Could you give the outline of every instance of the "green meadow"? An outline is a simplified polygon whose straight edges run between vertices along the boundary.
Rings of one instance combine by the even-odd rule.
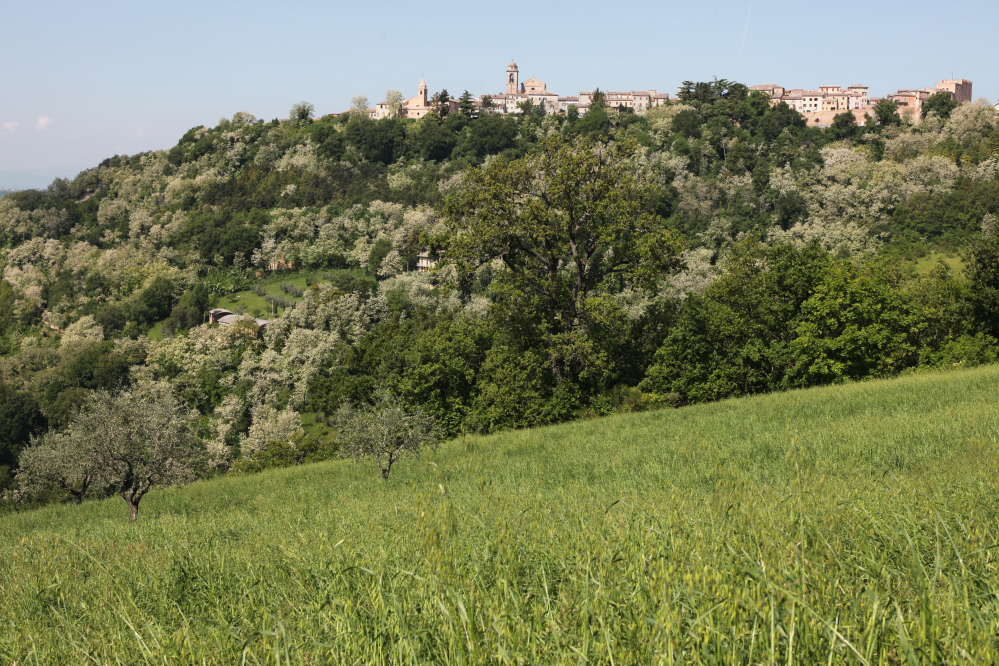
[[[384,483],[372,462],[337,461],[207,481],[150,493],[133,525],[120,498],[0,516],[0,663],[11,664],[862,664],[995,663],[999,656],[999,390],[999,366],[762,396],[449,441],[435,452],[401,462]]]

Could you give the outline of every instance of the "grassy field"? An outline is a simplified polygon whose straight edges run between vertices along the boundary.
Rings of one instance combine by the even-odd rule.
[[[995,663],[999,656],[999,403],[999,366],[751,398],[452,441],[431,456],[405,461],[382,483],[373,464],[340,461],[210,481],[150,494],[133,525],[120,498],[0,517],[0,663],[193,664],[657,664],[661,663],[832,664]]]

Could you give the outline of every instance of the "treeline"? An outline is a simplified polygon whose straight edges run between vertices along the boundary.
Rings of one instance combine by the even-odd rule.
[[[600,98],[586,115],[552,116],[530,107],[517,117],[460,112],[415,120],[370,120],[364,115],[315,119],[298,107],[290,122],[262,122],[245,113],[190,131],[169,151],[112,157],[71,181],[57,180],[44,192],[17,192],[0,199],[0,486],[11,489],[19,457],[34,436],[65,431],[99,393],[165,391],[197,416],[186,426],[206,452],[207,470],[251,470],[333,456],[339,447],[333,434],[306,436],[302,420],[324,424],[344,401],[363,403],[386,392],[431,416],[444,435],[544,424],[618,410],[672,405],[996,359],[997,252],[993,226],[999,210],[999,133],[993,108],[979,103],[936,107],[916,126],[880,104],[864,127],[844,113],[829,129],[810,126],[800,114],[734,82],[717,81],[685,87],[680,101],[637,115]],[[250,324],[226,329],[204,326],[205,313],[227,294],[254,291],[280,313],[262,335]],[[914,272],[910,259],[941,249],[963,257],[964,268]],[[259,280],[298,270],[310,273],[307,289],[282,279],[281,294],[266,294]],[[415,271],[421,251],[440,260],[430,274]]]

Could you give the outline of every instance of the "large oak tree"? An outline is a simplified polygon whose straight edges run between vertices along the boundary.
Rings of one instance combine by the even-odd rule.
[[[443,257],[464,273],[498,257],[504,263],[518,289],[540,305],[544,321],[540,322],[552,372],[560,380],[580,373],[580,357],[586,354],[586,330],[602,309],[600,302],[609,279],[620,278],[639,287],[654,287],[663,276],[681,266],[679,258],[684,246],[682,237],[668,226],[661,213],[663,184],[656,182],[656,171],[640,164],[633,146],[594,144],[581,139],[570,143],[557,136],[543,140],[535,150],[520,160],[508,161],[499,157],[483,167],[468,169],[463,182],[446,200],[444,207],[450,233]]]

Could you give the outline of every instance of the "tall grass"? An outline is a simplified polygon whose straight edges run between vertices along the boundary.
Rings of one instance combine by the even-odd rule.
[[[399,466],[388,482],[379,481],[375,465],[339,461],[207,482],[151,494],[132,525],[120,500],[56,507],[0,518],[0,663],[308,664],[632,664],[719,663],[820,664],[993,663],[999,658],[999,618],[998,367],[725,401],[676,410],[609,417],[548,428],[455,440],[434,455]]]

